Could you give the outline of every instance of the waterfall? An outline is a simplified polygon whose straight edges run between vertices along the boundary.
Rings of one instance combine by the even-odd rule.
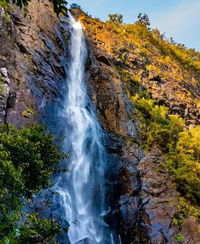
[[[69,18],[71,29],[70,61],[67,70],[68,75],[66,81],[66,89],[63,108],[59,111],[57,111],[59,119],[63,121],[61,123],[65,128],[62,133],[63,140],[62,147],[65,152],[69,152],[70,158],[65,160],[61,163],[63,167],[68,169],[68,172],[64,172],[57,175],[55,180],[56,182],[52,188],[56,193],[54,197],[54,208],[60,216],[64,217],[69,225],[67,235],[71,244],[79,243],[90,244],[100,244],[111,243],[108,227],[103,220],[104,212],[105,214],[104,197],[105,192],[104,187],[104,175],[105,155],[104,148],[101,143],[103,134],[87,94],[87,90],[85,82],[85,64],[87,57],[87,48],[83,31],[80,22],[76,21],[69,12]],[[60,243],[67,243],[66,240]]]

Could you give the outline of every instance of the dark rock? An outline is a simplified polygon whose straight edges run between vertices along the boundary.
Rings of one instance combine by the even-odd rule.
[[[14,13],[11,14],[12,19],[15,25],[21,25],[25,26],[25,25],[22,20],[18,14],[14,12]]]
[[[111,65],[108,59],[104,56],[97,56],[97,60],[109,66]]]
[[[153,81],[157,81],[159,83],[164,83],[164,82],[160,76],[159,75],[154,77],[153,77],[148,80]]]
[[[175,188],[168,175],[162,168],[164,163],[159,151],[154,151],[154,153],[148,155],[142,159],[139,163],[139,168],[141,173],[142,179],[141,185],[142,189],[142,195],[143,199],[147,199],[146,203],[142,205],[143,216],[142,218],[145,226],[147,229],[150,243],[175,243],[174,236],[177,230],[172,224],[172,220],[175,215],[177,210],[178,200],[178,195]],[[165,184],[162,183],[165,182]]]
[[[11,92],[10,91],[9,96],[7,100],[7,109],[14,108],[16,100],[16,95],[17,97],[16,92]]]
[[[15,43],[16,43],[18,47],[20,52],[28,54],[30,54],[30,52],[28,48],[22,43],[18,40],[16,40]]]
[[[113,154],[111,153],[115,153],[119,155],[122,153],[123,141],[123,139],[116,135],[112,134],[110,134],[109,140],[106,140],[105,144],[104,144],[107,151],[107,152]]]

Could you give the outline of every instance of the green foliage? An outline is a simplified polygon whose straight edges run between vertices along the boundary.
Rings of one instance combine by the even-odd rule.
[[[54,220],[50,220],[43,218],[39,218],[36,214],[32,214],[30,215],[29,215],[24,224],[19,229],[17,237],[15,238],[18,242],[23,243],[47,243],[51,242],[56,243],[56,241],[55,236],[62,231],[61,230],[61,229],[58,223],[57,224]]]
[[[0,5],[5,11],[7,9],[8,5],[6,0],[2,0],[0,1]]]
[[[66,9],[67,1],[65,0],[50,0],[53,4],[54,10],[57,15],[61,14],[59,13],[66,14],[67,8]]]
[[[50,178],[54,169],[55,164],[65,157],[59,150],[58,146],[55,145],[53,136],[49,133],[45,133],[45,128],[42,124],[19,130],[9,125],[9,130],[2,125],[0,127],[0,214],[0,239],[5,241],[8,240],[14,240],[17,238],[37,238],[44,241],[52,237],[59,228],[57,223],[53,220],[38,218],[33,214],[25,217],[25,223],[22,219],[22,216],[26,214],[22,212],[22,207],[30,201],[33,193],[37,193],[41,190],[50,186]],[[32,230],[29,234],[26,231],[28,228],[35,231],[35,236]],[[21,242],[19,243],[32,243],[34,242]]]
[[[173,39],[167,40],[164,35],[165,34],[161,34],[158,29],[150,29],[150,24],[148,16],[145,14],[138,14],[138,20],[133,24],[126,24],[122,25],[120,24],[116,30],[119,34],[123,36],[127,41],[131,42],[138,47],[145,53],[149,55],[154,55],[156,50],[158,51],[157,56],[162,57],[163,61],[167,56],[169,60],[170,58],[170,63],[176,64],[177,63],[182,66],[188,70],[193,71],[200,74],[200,53],[193,49],[188,49],[182,44],[178,44],[171,40]]]
[[[183,235],[176,235],[175,238],[179,244],[180,243],[183,242],[185,238]]]
[[[57,15],[61,14],[59,13],[65,14],[67,9],[66,7],[67,3],[67,1],[65,0],[50,0],[53,4],[54,10]],[[14,1],[8,0],[3,0],[5,1],[0,1],[0,2],[4,2],[2,4],[6,6],[5,2],[9,3],[13,3],[20,7],[20,8],[25,7],[29,4],[30,1],[31,3],[31,0],[12,0]]]
[[[25,189],[24,190],[27,197],[34,192],[36,192],[42,188],[45,188],[49,186],[49,179],[54,169],[54,165],[62,158],[62,154],[59,151],[58,147],[54,144],[54,140],[50,133],[44,133],[45,129],[43,126],[39,125],[28,128],[22,130],[18,130],[13,127],[9,126],[9,133],[4,133],[4,129],[1,125],[0,130],[1,135],[0,142],[3,148],[7,153],[7,160],[11,161],[13,165],[17,170],[21,172]]]
[[[122,25],[123,21],[123,16],[120,14],[110,14],[108,15],[109,19],[107,22],[109,24],[113,25],[118,26]]]
[[[182,130],[183,123],[182,119],[175,115],[168,116],[168,109],[163,106],[156,105],[153,100],[145,97],[140,98],[138,94],[134,95],[136,96],[131,97],[133,103],[136,109],[141,120],[144,133],[144,148],[148,149],[155,145],[159,146],[162,151],[169,152],[170,148],[173,148],[178,139],[179,132]]]
[[[22,116],[26,117],[30,115],[34,115],[35,113],[34,109],[30,107],[28,109],[23,111],[22,114]]]
[[[191,202],[187,200],[183,197],[179,197],[178,210],[173,220],[173,223],[177,225],[181,231],[181,229],[184,223],[186,217],[189,216],[193,217],[195,219],[200,220],[200,209],[196,206],[191,205]]]
[[[145,25],[145,26],[149,28],[150,26],[150,21],[148,15],[146,14],[139,13],[138,18],[138,22],[140,22],[140,23]]]
[[[173,179],[177,184],[178,189],[185,197],[198,204],[200,204],[200,176],[199,178],[200,172],[200,125],[194,128],[180,133],[175,149],[169,154],[168,159],[168,167]]]
[[[11,18],[9,14],[7,13],[5,13],[3,17],[3,19],[5,22],[7,24],[11,23]]]
[[[200,125],[194,128],[184,132],[185,126],[184,121],[177,115],[169,115],[168,109],[163,106],[156,105],[152,99],[141,97],[137,94],[131,98],[140,120],[144,135],[143,136],[144,147],[147,151],[154,145],[158,146],[163,153],[165,154],[167,163],[166,165],[174,182],[176,183],[178,191],[186,198],[195,204],[200,204],[200,134]]]

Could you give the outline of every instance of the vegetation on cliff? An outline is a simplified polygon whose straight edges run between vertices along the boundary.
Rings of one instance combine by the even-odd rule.
[[[44,126],[40,125],[30,127],[19,130],[9,125],[8,129],[5,125],[1,125],[0,128],[0,214],[0,243],[38,243],[51,241],[55,241],[55,237],[60,231],[60,226],[54,219],[46,219],[33,212],[24,211],[31,201],[34,193],[35,195],[41,190],[49,187],[51,175],[55,170],[54,166],[65,156],[59,151],[59,147],[54,144],[54,139],[52,134],[45,132]]]
[[[61,13],[66,14],[67,7],[66,9],[67,1],[65,0],[50,0],[48,1],[52,2],[55,13],[58,15]],[[20,7],[21,8],[26,7],[31,0],[12,0],[14,1],[6,0],[0,0],[0,5],[5,8],[7,8],[7,4],[9,3],[13,3]]]
[[[183,119],[176,115],[172,115],[168,113],[168,108],[163,106],[156,105],[152,99],[142,97],[141,99],[138,94],[131,98],[141,122],[141,126],[143,137],[144,147],[148,150],[154,146],[159,146],[160,150],[165,154],[167,163],[166,165],[171,175],[172,179],[176,182],[177,188],[181,194],[195,204],[199,205],[200,203],[200,155],[200,126],[187,130]]]
[[[173,62],[177,61],[179,64],[185,68],[195,71],[199,74],[200,70],[200,53],[196,51],[196,50],[192,48],[188,49],[182,44],[176,43],[171,37],[169,40],[165,38],[165,35],[160,33],[159,29],[150,29],[150,22],[148,17],[145,13],[144,15],[140,14],[138,16],[138,20],[133,24],[123,24],[121,19],[123,19],[121,15],[116,14],[114,15],[109,15],[109,19],[108,23],[112,25],[113,30],[114,30],[136,46],[140,48],[140,50],[149,55],[153,55],[156,51],[155,49],[159,50],[159,56],[157,59],[162,57],[164,62],[164,63]],[[114,16],[116,18],[111,18]],[[119,18],[120,15],[120,20]]]
[[[125,54],[120,57],[124,65],[117,69],[126,83],[127,90],[130,98],[133,103],[136,112],[140,120],[140,125],[143,136],[144,148],[149,149],[153,146],[157,145],[166,156],[167,166],[172,178],[176,183],[178,191],[185,197],[195,204],[200,205],[200,170],[199,166],[200,160],[200,125],[188,130],[184,116],[180,117],[179,113],[171,113],[170,108],[156,104],[157,101],[152,99],[153,91],[149,90],[144,91],[141,82],[141,76],[133,69],[131,73],[131,64]],[[176,75],[181,74],[174,79],[187,79],[182,74],[188,71],[191,75],[199,78],[200,72],[200,53],[192,49],[188,49],[183,45],[177,44],[172,40],[166,40],[162,34],[156,29],[151,30],[148,16],[139,14],[137,23],[131,24],[123,24],[119,20],[116,25],[116,18],[112,19],[110,15],[108,23],[113,26],[112,28],[124,38],[136,46],[144,53],[143,58],[150,59],[154,57],[156,61],[147,61],[144,68],[149,74],[149,80],[159,80],[162,84],[162,79],[169,79],[169,70],[163,75],[165,65],[165,70],[172,65],[176,66]],[[136,94],[131,97],[128,82],[134,81],[137,85],[132,93]],[[188,92],[188,97],[193,95]],[[196,99],[197,104],[200,101]],[[180,68],[182,72],[179,72]]]
[[[193,49],[187,49],[183,44],[175,43],[172,38],[168,39],[156,29],[151,29],[149,19],[147,15],[140,14],[137,21],[132,24],[123,24],[123,16],[116,14],[110,14],[107,23],[102,22],[95,18],[90,18],[85,14],[79,11],[80,19],[85,26],[86,32],[92,42],[101,50],[107,53],[106,57],[119,73],[130,101],[133,105],[134,114],[132,116],[139,126],[139,130],[142,142],[142,147],[148,152],[152,151],[155,147],[159,148],[165,159],[165,164],[163,164],[163,169],[170,174],[171,178],[175,184],[180,196],[177,214],[173,221],[181,229],[184,221],[189,215],[198,221],[200,221],[200,170],[199,165],[200,161],[200,127],[199,123],[200,113],[200,82],[200,53]],[[177,240],[182,239],[182,235],[178,235]]]
[[[200,53],[192,49],[188,49],[183,45],[165,39],[158,30],[150,30],[148,24],[139,21],[132,25],[128,25],[118,26],[116,30],[122,35],[125,35],[128,40],[140,48],[144,55],[143,57],[148,58],[152,56],[152,52],[159,50],[156,55],[153,55],[156,61],[150,62],[146,62],[145,69],[149,74],[149,80],[151,83],[146,90],[141,83],[141,73],[136,72],[132,74],[123,68],[120,71],[121,75],[123,76],[129,97],[133,104],[137,117],[138,115],[144,150],[151,150],[155,145],[161,150],[166,160],[165,169],[170,173],[171,179],[175,182],[177,189],[181,195],[179,199],[178,213],[174,219],[174,223],[178,225],[181,230],[184,220],[188,216],[192,216],[198,221],[200,221],[200,170],[199,166],[200,160],[200,128],[198,120],[194,123],[192,127],[188,127],[187,117],[183,113],[179,113],[179,110],[174,111],[164,103],[164,106],[158,104],[159,100],[154,99],[154,92],[152,88],[155,82],[162,83],[162,80],[171,78],[169,72],[165,67],[176,66],[172,79],[177,80],[188,80],[186,72],[190,73],[190,77],[196,77],[197,81],[195,85],[199,86],[198,82],[200,73]],[[184,97],[186,100],[191,96],[198,105],[200,99],[190,93],[190,89],[188,89],[186,94],[180,90],[179,95]],[[134,80],[135,91],[129,89],[128,83]],[[125,57],[125,65],[130,67],[130,64]],[[192,81],[186,81],[189,83]]]

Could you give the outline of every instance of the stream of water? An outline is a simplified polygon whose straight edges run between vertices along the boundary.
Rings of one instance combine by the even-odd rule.
[[[87,94],[87,90],[85,82],[85,64],[87,57],[87,48],[83,31],[80,22],[76,21],[70,13],[69,18],[71,29],[70,61],[68,68],[68,75],[66,81],[67,86],[63,109],[57,112],[61,114],[60,118],[64,121],[66,129],[63,132],[63,139],[62,146],[63,150],[70,153],[70,158],[63,161],[61,166],[68,168],[68,172],[59,174],[56,178],[56,183],[53,187],[53,191],[57,192],[54,201],[57,205],[57,212],[64,217],[69,225],[69,229],[67,233],[71,244],[79,243],[88,244],[108,244],[115,243],[111,240],[112,235],[109,232],[109,228],[103,220],[105,212],[104,197],[105,192],[104,187],[104,179],[105,153],[101,142],[103,134],[96,116],[93,110]],[[64,241],[61,243],[68,243]]]

